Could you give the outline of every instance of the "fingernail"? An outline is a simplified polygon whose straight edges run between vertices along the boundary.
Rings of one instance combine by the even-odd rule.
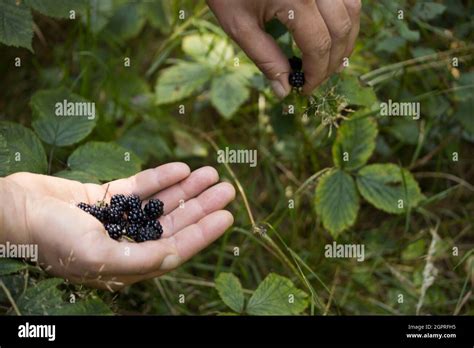
[[[277,97],[281,99],[285,98],[288,94],[288,93],[283,86],[280,81],[276,80],[271,80],[270,83],[270,85],[273,91]]]

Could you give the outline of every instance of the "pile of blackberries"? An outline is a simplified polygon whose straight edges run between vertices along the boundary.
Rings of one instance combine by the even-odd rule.
[[[126,196],[122,194],[115,194],[110,201],[110,205],[102,201],[92,205],[82,202],[77,205],[80,209],[90,214],[102,222],[106,230],[111,238],[118,240],[125,236],[137,242],[142,242],[159,239],[163,232],[162,226],[157,219],[163,214],[164,208],[163,202],[158,199],[150,199],[142,210],[142,202],[137,195]]]
[[[289,75],[289,83],[292,87],[299,88],[303,87],[303,86],[305,82],[304,72],[302,70],[302,61],[299,57],[293,56],[293,57],[289,59],[289,63],[292,70]]]

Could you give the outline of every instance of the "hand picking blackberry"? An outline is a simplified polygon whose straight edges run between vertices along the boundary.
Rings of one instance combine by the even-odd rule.
[[[300,69],[302,69],[302,63],[301,59],[295,56],[291,58],[288,60],[292,70],[289,75],[289,84],[293,87],[297,89],[298,89],[302,88],[305,82],[304,72]]]
[[[110,237],[115,240],[119,240],[125,236],[136,242],[142,242],[159,239],[163,232],[162,226],[157,219],[164,214],[164,203],[158,199],[150,199],[142,210],[142,202],[138,195],[134,195],[126,196],[122,194],[113,195],[110,201],[110,205],[101,200],[93,205],[82,202],[77,205],[77,207],[101,221],[105,229]]]

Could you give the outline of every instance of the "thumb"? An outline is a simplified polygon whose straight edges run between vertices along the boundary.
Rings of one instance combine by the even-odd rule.
[[[242,49],[246,54],[256,65],[268,79],[273,90],[277,97],[282,98],[286,97],[291,92],[291,87],[288,81],[288,77],[290,70],[288,60],[273,38],[260,27],[257,22],[251,21],[249,24],[247,21],[243,23],[234,23],[233,27],[227,31],[229,35]]]

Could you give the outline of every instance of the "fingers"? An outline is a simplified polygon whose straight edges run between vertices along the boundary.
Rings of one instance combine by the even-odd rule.
[[[328,74],[332,73],[342,66],[344,56],[346,52],[349,42],[349,35],[352,29],[352,23],[343,1],[325,0],[316,0],[316,3],[321,14],[328,28],[331,38],[331,42],[330,59],[328,69]]]
[[[219,210],[207,215],[196,223],[187,227],[176,233],[169,238],[162,240],[174,241],[174,245],[177,251],[177,255],[165,258],[161,266],[160,271],[169,271],[177,267],[189,259],[197,253],[209,245],[222,235],[233,223],[233,217],[231,213],[225,210]]]
[[[120,193],[128,195],[131,194],[137,194],[143,199],[153,195],[157,192],[175,184],[186,178],[190,173],[190,169],[185,163],[178,162],[168,163],[152,169],[148,169],[138,173],[128,178],[116,180],[102,186],[105,188],[110,184],[108,194],[111,195]]]
[[[206,189],[210,186],[215,184],[220,179],[217,172],[213,167],[207,166],[193,171],[186,179],[160,192],[154,196],[164,202],[164,213],[166,214],[174,210],[179,204],[181,200],[184,202],[196,196]]]
[[[356,40],[359,33],[360,25],[360,15],[361,9],[362,3],[361,5],[361,0],[344,0],[344,4],[349,15],[351,20],[352,26],[350,33],[348,37],[348,44],[345,52],[343,57],[349,57],[354,49]]]
[[[303,68],[305,75],[305,84],[303,88],[303,93],[310,94],[316,86],[322,83],[328,74],[329,61],[331,48],[331,37],[328,29],[314,1],[304,1],[292,3],[292,8],[283,6],[276,13],[277,18],[290,30],[297,45],[302,52]],[[289,13],[295,13],[291,17]]]
[[[205,217],[205,216],[223,208],[235,198],[235,189],[230,183],[220,183],[210,188],[203,192],[197,197],[186,202],[184,208],[177,208],[170,213],[162,217],[160,220],[164,230],[163,237],[169,237],[184,228],[196,222]]]
[[[270,84],[274,92],[279,98],[283,98],[288,95],[291,90],[288,80],[288,76],[290,69],[288,60],[275,41],[271,36],[263,30],[257,14],[260,10],[257,8],[262,4],[257,1],[247,3],[253,8],[249,12],[239,10],[237,5],[236,13],[229,10],[228,2],[218,0],[216,1],[208,1],[209,6],[216,16],[222,27],[226,32],[242,49],[270,81]]]

